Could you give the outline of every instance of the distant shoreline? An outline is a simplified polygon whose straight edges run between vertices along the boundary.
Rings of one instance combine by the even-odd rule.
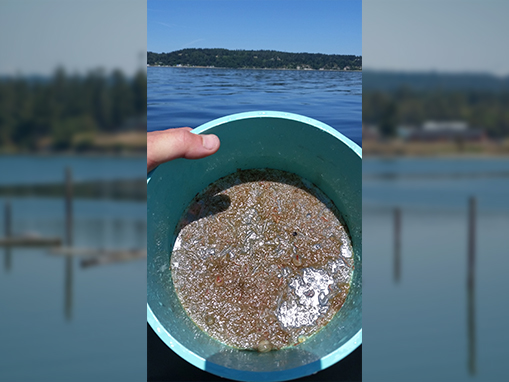
[[[286,71],[302,71],[325,72],[339,72],[343,73],[354,72],[362,72],[362,70],[342,70],[336,69],[338,70],[330,69],[311,69],[307,68],[303,69],[274,68],[238,68],[220,67],[210,66],[212,67],[202,66],[181,66],[159,65],[148,65],[147,63],[147,67],[158,68],[167,68],[190,69],[219,69],[242,70],[263,70]]]
[[[363,143],[363,158],[378,158],[382,159],[393,158],[439,158],[444,159],[449,158],[453,158],[457,159],[462,158],[509,158],[509,140],[498,142],[489,141],[485,142],[467,142],[460,146],[454,142],[438,142],[434,143],[416,142],[405,142],[398,140],[384,142],[365,140]]]
[[[147,66],[189,67],[232,69],[277,70],[316,70],[339,71],[362,71],[362,56],[339,54],[307,53],[303,52],[297,53],[269,50],[233,50],[218,48],[188,48],[166,53],[147,52]]]
[[[74,141],[70,147],[64,149],[58,150],[51,147],[51,137],[43,137],[39,143],[39,147],[31,149],[21,148],[15,146],[5,147],[0,147],[0,155],[4,156],[15,155],[24,156],[53,156],[108,157],[127,157],[131,158],[135,157],[146,158],[146,131],[126,131],[113,133],[98,132],[92,135],[79,136],[79,134],[74,137]],[[87,144],[81,146],[83,141]]]

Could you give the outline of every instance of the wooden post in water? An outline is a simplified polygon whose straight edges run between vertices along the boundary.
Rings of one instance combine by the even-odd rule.
[[[6,240],[12,236],[12,210],[10,201],[8,200],[5,204],[4,216],[5,234]],[[11,248],[7,244],[5,251],[4,266],[6,270],[11,270]]]
[[[73,260],[72,256],[67,256],[65,260],[65,315],[66,319],[70,321],[72,318],[72,306],[73,284]]]
[[[5,225],[5,237],[9,239],[12,235],[12,210],[10,201],[6,201],[5,206],[5,217],[4,221]]]
[[[71,169],[68,166],[65,170],[65,216],[66,214],[65,223],[65,238],[66,246],[70,248],[72,246],[73,238],[73,217],[72,200],[73,196],[72,177]],[[72,256],[68,256],[65,260],[65,298],[64,305],[65,315],[68,321],[72,319],[72,306],[73,284],[73,260]]]
[[[468,252],[467,257],[467,285],[473,287],[475,284],[475,254],[476,216],[476,200],[474,196],[469,199],[469,206],[468,229]]]
[[[72,201],[73,195],[72,178],[72,174],[71,170],[68,166],[65,171],[65,211],[66,217],[65,222],[66,228],[65,235],[66,245],[71,247],[72,243],[72,228],[73,220]]]
[[[401,261],[401,211],[399,207],[394,208],[394,281],[398,283],[400,279]]]
[[[475,309],[475,265],[476,223],[476,200],[474,196],[469,199],[468,228],[468,241],[467,264],[467,314],[468,358],[468,365],[469,373],[473,376],[476,372],[476,342]]]

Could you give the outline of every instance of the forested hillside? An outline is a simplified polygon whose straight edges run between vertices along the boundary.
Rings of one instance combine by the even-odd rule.
[[[470,127],[483,129],[491,138],[509,137],[509,82],[507,78],[501,78],[486,74],[405,73],[385,72],[371,72],[365,71],[363,75],[363,123],[368,124],[393,126],[402,125],[420,126],[424,122],[430,120],[446,121],[459,120],[466,122]]]
[[[376,90],[381,91],[393,91],[402,87],[406,87],[420,91],[438,90],[451,91],[488,91],[492,92],[509,91],[509,77],[498,77],[494,75],[485,73],[452,73],[430,72],[406,72],[376,71],[367,69],[363,71],[363,90],[366,91]]]
[[[63,69],[58,69],[52,77],[35,79],[27,78],[0,78],[0,150],[36,150],[45,147],[52,150],[85,149],[90,146],[97,133],[115,134],[136,129],[143,131],[147,128],[142,122],[146,120],[147,84],[145,71],[140,71],[133,77],[126,77],[119,69],[107,75],[100,71],[93,71],[84,76],[70,75]]]
[[[235,68],[290,69],[341,70],[362,70],[362,57],[353,55],[333,55],[310,53],[291,53],[269,50],[238,50],[216,49],[185,49],[168,53],[159,53],[147,52],[147,64],[153,66],[159,65],[164,66],[187,66]]]

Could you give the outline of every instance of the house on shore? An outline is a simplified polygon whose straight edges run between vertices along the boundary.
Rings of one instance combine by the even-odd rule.
[[[397,129],[405,132],[403,138],[408,141],[415,142],[445,142],[452,141],[475,142],[486,141],[486,134],[482,129],[474,128],[470,128],[466,122],[462,121],[425,121],[420,128],[414,128],[406,127],[403,129]]]
[[[483,129],[469,127],[467,123],[463,121],[426,121],[421,126],[409,125],[399,125],[396,129],[396,136],[402,140],[408,142],[482,142],[488,139]],[[373,125],[363,124],[362,131],[362,136],[364,141],[378,141],[383,138],[378,125]]]

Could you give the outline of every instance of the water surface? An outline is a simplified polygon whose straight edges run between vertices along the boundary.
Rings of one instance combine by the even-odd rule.
[[[114,380],[137,381],[146,379],[146,335],[144,331],[146,292],[146,260],[139,260],[84,267],[79,257],[70,258],[55,254],[53,248],[43,247],[0,247],[0,381],[110,381]],[[97,249],[146,249],[146,203],[100,199],[73,199],[72,247],[76,248]],[[1,184],[29,183],[28,175],[38,182],[59,181],[63,180],[63,169],[68,166],[73,169],[77,177],[95,179],[107,169],[115,169],[124,175],[143,174],[145,159],[118,160],[114,158],[88,158],[7,156],[0,158],[0,172],[4,175]],[[28,235],[66,239],[65,201],[61,198],[21,197],[0,197],[0,237],[4,237],[5,225],[3,213],[7,200],[11,206],[13,235]]]
[[[509,230],[509,160],[505,159],[363,159],[363,317],[364,341],[367,350],[364,354],[365,367],[363,377],[367,381],[471,381],[504,380],[507,375],[505,363],[507,352],[504,345],[509,341],[509,305],[504,302],[504,292],[508,287],[506,270],[508,266],[506,237]],[[474,246],[476,258],[475,281],[472,294],[467,287],[467,256],[469,245],[469,203],[471,197],[476,199],[475,241]],[[398,280],[395,268],[396,258],[395,209],[400,210],[400,275]]]
[[[362,73],[357,72],[277,70],[182,68],[151,67],[147,69],[148,83],[148,104],[147,115],[149,131],[186,126],[194,128],[213,119],[236,113],[260,110],[268,110],[295,113],[316,119],[329,125],[357,143],[361,146]]]

